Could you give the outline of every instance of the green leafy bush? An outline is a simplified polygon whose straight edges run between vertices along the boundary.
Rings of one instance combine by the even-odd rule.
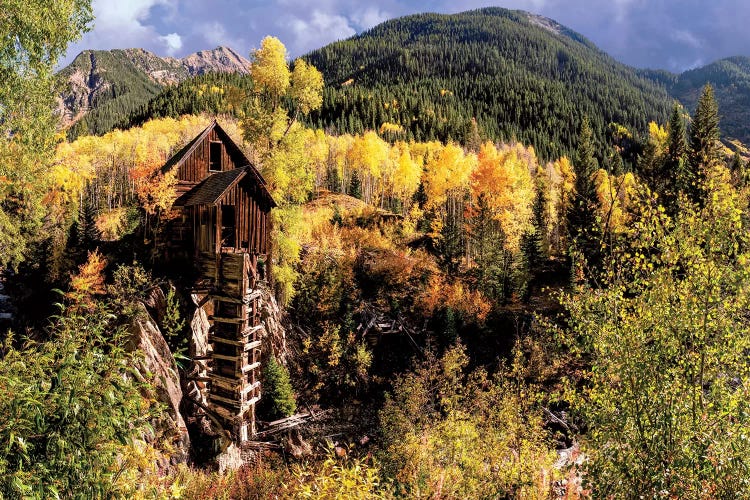
[[[29,341],[22,347],[15,347],[12,338],[7,339],[0,358],[0,380],[4,381],[0,392],[0,498],[98,498],[116,496],[122,485],[119,481],[129,465],[120,458],[124,446],[143,433],[155,413],[151,403],[141,393],[148,387],[128,374],[133,368],[134,356],[125,350],[127,331],[111,325],[112,314],[100,304],[94,308],[82,309],[71,307],[55,319],[48,342],[40,343]]]
[[[267,418],[271,420],[274,420],[292,415],[296,410],[296,402],[294,392],[291,385],[289,374],[285,367],[277,362],[273,356],[270,356],[263,370],[264,384],[264,400],[263,408]]]
[[[750,414],[748,406],[750,331],[747,312],[750,307],[750,249],[742,208],[748,205],[729,187],[729,174],[723,166],[706,171],[707,180],[700,186],[707,194],[701,207],[682,196],[678,218],[673,222],[653,196],[643,196],[636,208],[634,225],[613,250],[611,265],[599,283],[602,288],[581,287],[564,298],[569,317],[570,351],[581,353],[581,359],[591,366],[585,385],[578,391],[577,406],[588,427],[581,447],[587,457],[584,477],[596,498],[747,498],[750,493]]]

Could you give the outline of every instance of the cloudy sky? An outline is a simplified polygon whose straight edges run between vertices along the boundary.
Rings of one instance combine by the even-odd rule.
[[[745,0],[561,0],[389,0],[367,1],[327,0],[92,0],[96,17],[94,28],[69,49],[64,65],[83,49],[103,49],[141,47],[162,55],[181,57],[196,51],[226,45],[246,56],[268,34],[279,37],[289,50],[291,56],[296,56],[335,40],[349,37],[390,18],[421,12],[453,13],[487,6],[497,6],[531,11],[551,18],[581,33],[619,60],[634,66],[666,69],[679,71],[733,55],[750,55],[750,31],[746,26],[750,16],[750,3]]]

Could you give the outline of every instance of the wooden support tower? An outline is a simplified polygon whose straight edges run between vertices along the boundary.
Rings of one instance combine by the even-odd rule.
[[[262,329],[260,318],[260,293],[256,288],[256,260],[249,253],[222,253],[201,259],[203,265],[201,271],[202,277],[211,281],[209,300],[213,300],[213,313],[210,317],[209,342],[213,349],[210,355],[209,378],[209,403],[240,443],[249,440],[255,432],[255,406],[261,396],[260,378],[261,342],[259,333]]]

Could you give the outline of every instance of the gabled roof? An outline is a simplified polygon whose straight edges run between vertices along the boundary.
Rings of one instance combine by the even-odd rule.
[[[199,184],[176,200],[175,206],[191,206],[203,204],[215,204],[222,198],[224,194],[244,177],[250,167],[243,167],[212,174]]]
[[[195,149],[210,132],[214,126],[218,126],[218,124],[214,119],[201,133],[189,142],[181,149],[171,157],[167,161],[161,169],[162,173],[166,173],[182,163]]]
[[[274,201],[262,176],[240,148],[214,119],[203,131],[169,159],[162,168],[162,173],[166,173],[171,170],[177,167],[194,152],[197,147],[209,134],[211,130],[215,130],[229,151],[234,155],[240,159],[241,167],[233,170],[241,170],[252,177],[258,186],[262,197],[267,200],[271,208],[278,206]],[[183,200],[192,193],[212,177],[223,174],[227,174],[232,171],[217,173],[213,173],[201,183],[179,199]],[[183,203],[182,206],[189,206]]]

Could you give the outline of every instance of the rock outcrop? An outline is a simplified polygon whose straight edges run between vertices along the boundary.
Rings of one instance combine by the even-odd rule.
[[[162,434],[173,436],[175,453],[172,458],[174,462],[186,462],[189,456],[190,446],[190,440],[184,420],[180,411],[180,406],[183,396],[178,369],[172,353],[153,318],[143,304],[139,304],[136,316],[131,326],[130,349],[139,350],[143,353],[143,364],[140,370],[144,376],[148,374],[155,389],[158,400],[166,406],[166,418],[162,421],[157,423]]]
[[[261,336],[263,343],[262,349],[264,360],[267,355],[273,354],[280,363],[285,364],[287,354],[286,335],[286,331],[283,323],[284,319],[282,311],[277,303],[272,290],[265,286],[261,286],[260,289],[262,293],[261,300],[261,322],[264,328]]]

